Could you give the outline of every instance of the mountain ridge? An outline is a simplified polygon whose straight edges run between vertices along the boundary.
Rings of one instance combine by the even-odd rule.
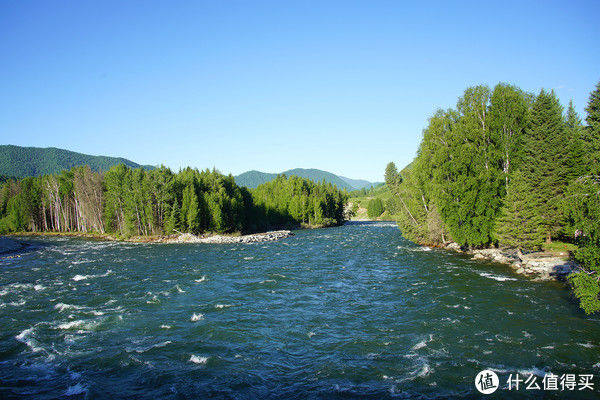
[[[124,158],[99,155],[91,155],[54,147],[28,147],[12,145],[0,145],[0,172],[1,182],[9,178],[20,178],[52,174],[58,174],[64,170],[68,170],[78,166],[89,165],[93,171],[106,171],[116,164],[123,164],[130,168],[137,168],[154,169],[154,166],[140,164]],[[323,170],[312,168],[294,168],[279,173],[289,176],[297,176],[317,182],[325,181],[334,185],[340,189],[350,191],[376,186],[381,182],[370,182],[366,180],[353,179],[331,173]],[[269,182],[277,177],[278,173],[268,173],[255,170],[250,170],[234,177],[238,185],[250,188],[254,188],[263,183]]]
[[[25,147],[13,145],[0,145],[0,175],[4,175],[16,178],[45,175],[50,174],[57,174],[64,170],[69,170],[75,166],[89,165],[92,170],[97,171],[105,171],[114,165],[123,164],[131,168],[138,168],[153,169],[155,166],[141,165],[121,157],[96,156],[53,147],[41,148],[43,147]]]
[[[335,185],[340,189],[345,189],[348,191],[359,190],[363,188],[367,188],[373,186],[377,186],[381,182],[370,182],[365,180],[353,179],[334,174],[330,172],[318,169],[310,168],[295,168],[278,173],[288,176],[297,176],[319,182],[324,180]],[[250,170],[235,176],[234,177],[237,184],[251,189],[256,187],[273,179],[279,174],[275,173],[268,173],[255,170]]]

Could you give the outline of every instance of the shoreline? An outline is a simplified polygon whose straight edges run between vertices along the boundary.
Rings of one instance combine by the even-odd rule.
[[[464,254],[471,255],[473,260],[485,260],[499,263],[507,265],[511,267],[515,273],[530,277],[535,281],[565,281],[567,276],[573,272],[579,267],[577,263],[571,260],[568,253],[535,252],[526,254],[523,254],[516,249],[509,248],[503,249],[497,248],[475,249],[462,249],[456,242],[451,242],[443,246],[434,246],[442,249]]]
[[[94,240],[111,241],[127,243],[148,243],[152,244],[165,243],[210,243],[214,244],[231,243],[252,243],[274,241],[293,236],[295,234],[289,230],[278,230],[242,235],[203,234],[198,236],[188,233],[170,235],[150,236],[136,236],[128,238],[119,238],[111,235],[105,234],[74,232],[14,232],[5,234],[0,237],[0,241],[8,241],[22,245],[14,250],[10,249],[6,250],[0,248],[0,254],[7,254],[13,251],[17,251],[25,245],[15,240],[10,239],[10,237],[66,237],[87,239]]]

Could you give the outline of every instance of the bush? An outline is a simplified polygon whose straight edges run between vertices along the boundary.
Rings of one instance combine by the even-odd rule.
[[[367,211],[368,217],[372,218],[376,218],[380,216],[385,211],[383,203],[381,199],[380,198],[377,198],[370,200],[368,204]]]

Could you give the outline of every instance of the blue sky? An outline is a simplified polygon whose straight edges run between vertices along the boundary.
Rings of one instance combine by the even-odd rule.
[[[572,97],[582,118],[589,94],[600,79],[600,1],[483,2],[321,1],[207,1],[203,2],[99,1],[5,1],[0,3],[0,131],[2,144],[63,148],[90,154],[121,156],[143,164],[164,164],[176,170],[183,166],[208,167],[235,174],[254,169],[273,173],[296,167],[323,169],[352,178],[382,180],[386,163],[393,160],[401,168],[413,159],[428,118],[438,108],[454,107],[457,99],[469,85],[509,82],[534,93],[543,88],[554,89],[565,106]]]

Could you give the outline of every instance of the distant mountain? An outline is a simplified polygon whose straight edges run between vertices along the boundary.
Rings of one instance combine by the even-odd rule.
[[[367,189],[371,187],[375,187],[380,185],[384,182],[371,182],[364,180],[358,180],[347,178],[342,176],[338,176],[356,190],[359,190],[365,188]]]
[[[153,166],[148,166],[140,165],[129,160],[121,158],[102,156],[94,156],[56,148],[47,148],[25,147],[10,145],[0,145],[0,175],[4,175],[19,178],[30,176],[36,176],[59,173],[63,170],[67,170],[76,166],[89,165],[92,170],[97,171],[105,171],[118,164],[122,163],[131,168],[138,168],[153,169]]]
[[[345,189],[349,191],[377,185],[377,183],[373,183],[363,180],[355,180],[339,176],[329,172],[317,169],[306,169],[298,168],[285,171],[281,173],[287,176],[297,176],[311,180],[315,182],[320,182],[324,180],[335,185],[340,189]],[[254,188],[261,184],[276,178],[277,174],[272,173],[268,173],[252,170],[235,176],[236,183],[240,186],[244,186],[248,188]]]
[[[297,176],[311,180],[315,182],[320,182],[323,180],[333,184],[342,190],[345,189],[349,191],[354,190],[354,188],[338,176],[334,174],[329,172],[316,169],[307,169],[297,168],[282,172],[287,176]]]
[[[268,182],[272,180],[277,177],[277,174],[260,172],[261,171],[252,170],[243,173],[234,177],[237,185],[242,186],[249,188],[255,188],[261,184]]]

